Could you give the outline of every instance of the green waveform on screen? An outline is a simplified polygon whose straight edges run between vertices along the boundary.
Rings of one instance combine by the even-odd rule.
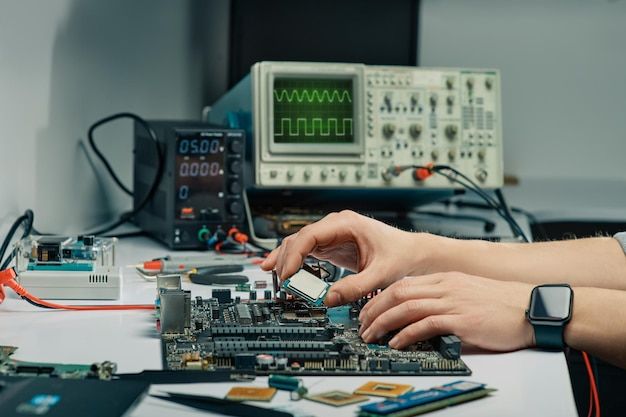
[[[336,89],[330,90],[325,89],[321,90],[315,89],[311,90],[307,89],[293,89],[289,90],[285,89],[279,90],[274,90],[274,97],[278,103],[287,102],[292,103],[295,99],[299,104],[305,101],[310,103],[314,102],[323,103],[332,103],[336,102],[341,103],[347,102],[351,104],[352,100],[349,90],[340,90]]]
[[[353,132],[353,122],[352,118],[344,118],[340,121],[336,118],[326,118],[328,119],[316,118],[309,119],[305,118],[297,118],[294,123],[292,118],[281,118],[279,124],[279,129],[275,132],[275,136],[314,136],[318,135],[323,137],[328,136],[332,136],[341,137],[346,135],[351,136]]]

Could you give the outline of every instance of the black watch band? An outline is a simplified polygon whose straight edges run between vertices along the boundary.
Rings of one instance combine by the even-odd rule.
[[[533,324],[535,339],[535,343],[537,347],[549,349],[563,349],[565,346],[563,334],[564,332],[564,326],[560,323],[556,325],[549,323],[541,323],[535,322]]]

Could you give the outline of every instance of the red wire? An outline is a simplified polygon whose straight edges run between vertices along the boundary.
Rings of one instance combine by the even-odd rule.
[[[588,376],[590,387],[591,395],[593,402],[590,401],[590,404],[588,417],[592,416],[591,415],[592,409],[592,404],[595,408],[595,416],[600,417],[601,414],[600,409],[599,397],[596,383],[591,364],[587,353],[582,350],[582,356],[585,363],[586,368]]]

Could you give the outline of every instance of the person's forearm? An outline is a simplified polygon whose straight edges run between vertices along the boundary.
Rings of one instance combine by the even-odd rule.
[[[536,284],[551,283],[568,283],[573,286],[590,286],[613,289],[626,289],[626,256],[618,242],[612,238],[598,238],[525,244],[459,240],[426,234],[416,234],[416,257],[419,261],[415,271],[416,275],[439,272],[455,271],[502,280],[519,281]]]
[[[583,288],[574,288],[573,313],[571,321],[565,328],[564,336],[565,344],[580,351],[585,351],[604,360],[620,367],[626,369],[626,292],[620,291],[581,287]]]

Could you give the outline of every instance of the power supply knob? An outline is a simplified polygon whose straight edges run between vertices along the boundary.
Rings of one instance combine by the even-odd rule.
[[[486,149],[483,148],[479,150],[477,154],[479,159],[479,160],[484,161],[486,157]]]
[[[232,214],[241,214],[243,208],[240,202],[236,201],[234,201],[228,204],[228,211]]]
[[[466,79],[466,85],[469,90],[471,90],[473,88],[474,84],[474,79],[471,77],[470,77]]]
[[[487,90],[491,90],[493,86],[493,79],[489,77],[485,79],[485,86]]]
[[[303,175],[305,180],[309,180],[310,179],[312,175],[312,171],[311,168],[306,168],[304,171]]]
[[[450,149],[448,152],[448,157],[449,161],[454,161],[456,158],[456,150],[454,149]]]
[[[454,79],[452,77],[448,77],[446,80],[446,85],[447,89],[452,90],[454,86]]]
[[[242,190],[241,184],[237,181],[233,181],[229,184],[229,188],[228,189],[231,194],[239,194]]]
[[[422,127],[421,124],[416,124],[411,124],[409,128],[409,132],[410,136],[414,139],[418,139],[420,136],[422,131]]]
[[[454,105],[454,96],[448,96],[446,99],[446,101],[447,105],[451,107],[452,106]]]
[[[295,174],[293,168],[291,168],[287,170],[286,175],[288,180],[292,180],[294,178]]]
[[[382,132],[384,137],[388,139],[392,137],[394,135],[396,128],[394,124],[390,123],[386,123],[383,127],[383,128]]]
[[[455,139],[458,132],[458,127],[455,125],[447,125],[445,129],[445,134],[448,139],[451,140]]]
[[[241,153],[243,146],[241,141],[238,141],[234,140],[236,141],[231,141],[229,145],[229,151],[233,153]]]
[[[327,168],[323,168],[320,173],[322,179],[325,180],[328,178],[329,172]]]
[[[348,173],[346,169],[341,169],[339,172],[339,177],[341,181],[344,181],[346,178]]]
[[[363,177],[364,175],[364,171],[361,169],[357,169],[355,173],[356,178],[359,182]]]
[[[241,172],[241,162],[239,161],[232,161],[229,165],[229,171],[234,174],[237,174]]]
[[[435,149],[431,151],[431,159],[434,161],[438,160],[439,154],[438,150]]]
[[[429,101],[431,106],[433,109],[435,108],[437,104],[437,100],[438,98],[436,94],[432,94],[430,97]]]

